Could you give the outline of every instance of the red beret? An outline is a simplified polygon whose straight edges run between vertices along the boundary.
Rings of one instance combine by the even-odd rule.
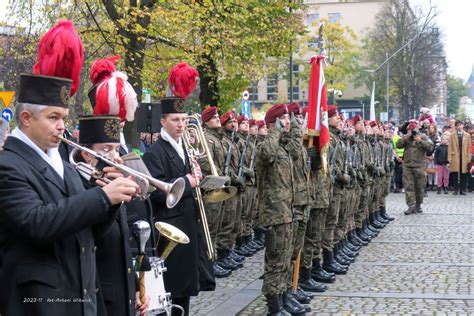
[[[306,116],[306,115],[308,111],[308,107],[306,106],[307,107],[303,107],[301,113],[302,111],[302,115],[305,116]]]
[[[249,126],[257,125],[257,121],[256,120],[252,118],[252,119],[249,120]]]
[[[338,115],[337,106],[333,105],[329,105],[328,108],[328,118],[330,118],[334,116]]]
[[[235,119],[235,113],[232,111],[228,111],[220,117],[220,119],[221,125],[227,124],[226,123],[230,120]]]
[[[210,106],[202,111],[202,121],[205,122],[209,121],[212,118],[217,114],[218,110],[218,108],[214,106]]]
[[[342,121],[346,120],[345,119],[345,118],[344,114],[340,113],[339,116]]]
[[[273,123],[277,120],[276,119],[280,117],[284,114],[288,114],[288,109],[286,105],[284,104],[275,104],[266,112],[265,119],[266,124]]]
[[[363,123],[362,118],[361,116],[357,114],[352,120],[353,125],[355,126],[358,122],[362,121],[362,125],[364,122]]]
[[[370,127],[374,127],[377,126],[377,122],[375,121],[370,121],[369,124]]]
[[[261,127],[266,126],[266,124],[264,120],[258,120],[257,123],[258,129],[263,128]]]
[[[288,111],[290,114],[293,113],[296,115],[297,114],[301,114],[301,108],[298,102],[293,102],[288,105]]]
[[[248,118],[245,116],[241,114],[242,115],[237,116],[237,120],[238,124],[240,124],[244,121],[248,121]]]

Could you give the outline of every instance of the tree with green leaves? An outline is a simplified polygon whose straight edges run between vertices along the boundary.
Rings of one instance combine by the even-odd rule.
[[[457,115],[459,111],[460,107],[460,98],[466,95],[466,86],[461,78],[450,75],[448,75],[447,83],[448,93],[448,106],[447,104],[448,111],[448,115],[452,114]]]

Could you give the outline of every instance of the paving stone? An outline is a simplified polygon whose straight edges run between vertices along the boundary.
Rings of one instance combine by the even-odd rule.
[[[337,282],[329,285],[327,291],[314,298],[311,303],[312,315],[474,315],[474,193],[466,196],[438,195],[429,191],[429,197],[425,199],[422,214],[404,216],[402,211],[406,210],[404,194],[390,194],[387,200],[388,213],[397,219],[383,229],[377,238],[361,250],[356,262],[352,264],[347,275],[337,277]],[[244,268],[235,271],[229,278],[218,279],[216,291],[202,293],[191,300],[191,315],[266,315],[266,303],[264,297],[260,295],[261,280],[257,280],[263,272],[263,251],[247,259]]]

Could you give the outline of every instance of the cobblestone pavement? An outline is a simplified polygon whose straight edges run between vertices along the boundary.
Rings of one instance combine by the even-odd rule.
[[[430,192],[423,205],[423,214],[406,216],[401,213],[406,209],[403,194],[391,194],[387,200],[389,213],[397,219],[383,229],[377,238],[361,250],[356,262],[351,265],[347,275],[337,277],[336,283],[328,285],[328,290],[311,301],[312,315],[444,315],[474,315],[474,193],[466,196],[438,195]],[[259,278],[263,271],[263,251],[246,260],[244,267],[235,272],[228,278],[218,280],[216,291],[202,293],[191,301],[191,314],[196,315],[265,315],[266,311],[264,299],[260,294],[261,282]]]

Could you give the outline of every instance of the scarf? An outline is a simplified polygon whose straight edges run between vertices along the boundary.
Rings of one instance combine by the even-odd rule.
[[[186,165],[184,149],[183,148],[182,140],[180,137],[178,140],[178,142],[177,142],[167,133],[165,129],[161,128],[160,134],[161,138],[169,143],[176,151],[182,160],[184,165]]]

